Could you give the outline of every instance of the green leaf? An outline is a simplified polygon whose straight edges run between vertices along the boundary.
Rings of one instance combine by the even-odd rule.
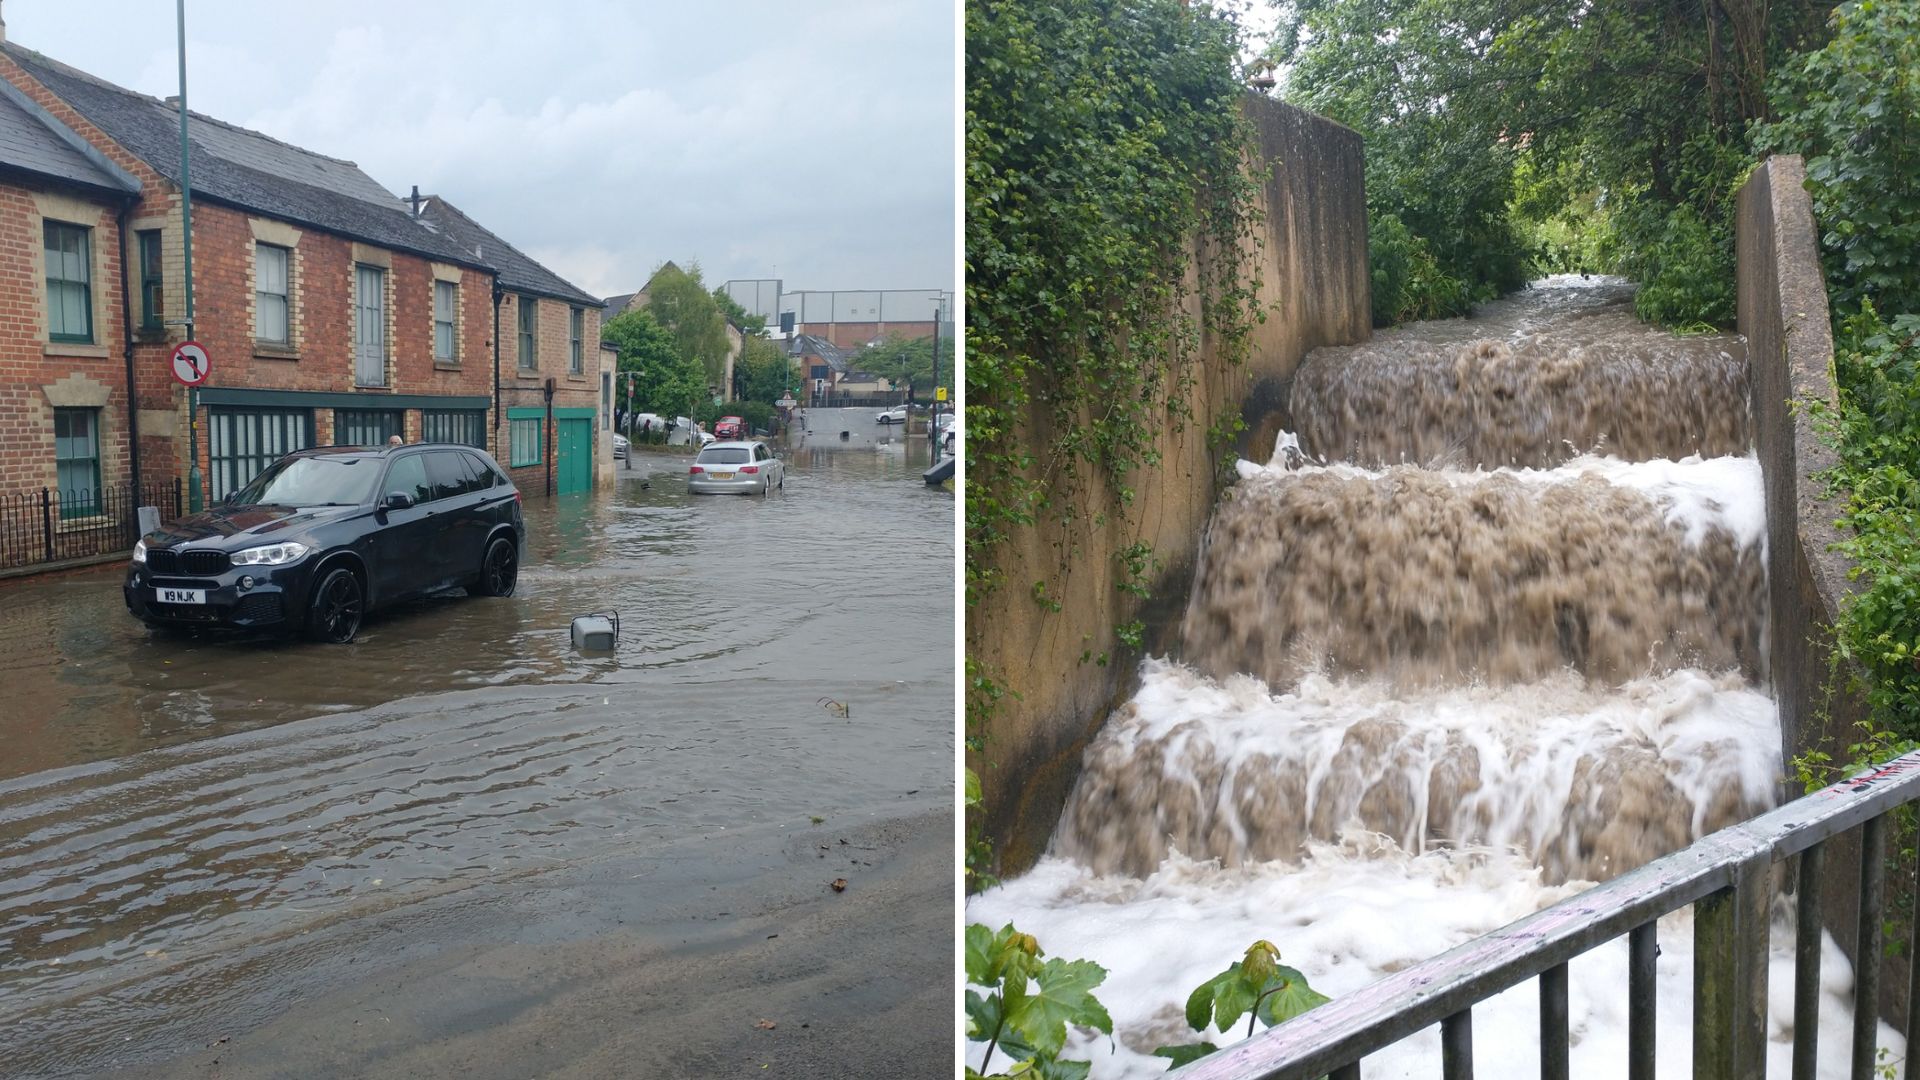
[[[1154,1056],[1169,1058],[1171,1062],[1170,1069],[1177,1069],[1217,1051],[1218,1047],[1214,1043],[1204,1041],[1199,1043],[1158,1047],[1152,1052]]]
[[[1262,1001],[1258,1010],[1259,1019],[1266,1027],[1271,1027],[1328,1002],[1330,998],[1311,989],[1302,973],[1290,967],[1279,965],[1268,983],[1267,989],[1271,991]]]
[[[1112,1022],[1105,1009],[1090,992],[1106,978],[1106,970],[1092,961],[1053,959],[1041,966],[1035,976],[1039,989],[1016,1000],[1009,995],[1006,1005],[1007,1023],[1023,1035],[1041,1055],[1057,1055],[1065,1043],[1067,1024],[1085,1025],[1111,1035]]]
[[[993,1038],[997,1030],[999,1036],[994,1050],[997,1057],[1001,1053],[1016,1061],[1023,1061],[1034,1057],[1035,1049],[1009,1025],[1001,1023],[1002,1003],[999,994],[984,996],[970,990],[967,996],[967,1009],[969,1021],[969,1038],[984,1042]]]
[[[996,936],[994,931],[982,924],[969,924],[965,931],[965,970],[968,982],[976,985],[989,986],[999,980],[988,972],[995,952]]]

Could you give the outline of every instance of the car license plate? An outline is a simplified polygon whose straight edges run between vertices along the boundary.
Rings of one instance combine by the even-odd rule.
[[[201,589],[156,588],[156,600],[162,603],[204,605],[206,601],[206,590]]]
[[[734,472],[713,472],[709,474],[714,480],[731,480],[734,476]]]

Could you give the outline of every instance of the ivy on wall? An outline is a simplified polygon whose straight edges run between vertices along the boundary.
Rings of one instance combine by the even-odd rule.
[[[1039,5],[1009,0],[968,0],[966,36],[966,256],[967,410],[966,589],[969,606],[1000,585],[1007,539],[1048,519],[1070,520],[1083,477],[1098,477],[1130,503],[1137,472],[1157,464],[1156,438],[1192,420],[1188,400],[1203,349],[1234,362],[1243,357],[1258,314],[1253,266],[1256,180],[1249,171],[1251,128],[1243,115],[1238,25],[1208,5],[1170,0],[1063,0]],[[967,713],[971,748],[1008,688],[969,661]],[[1029,586],[1037,603],[1052,601],[1045,581]],[[1105,568],[1120,588],[1132,564]]]

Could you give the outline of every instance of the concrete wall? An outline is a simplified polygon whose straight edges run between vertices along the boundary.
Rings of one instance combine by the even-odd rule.
[[[1775,156],[1756,168],[1738,195],[1737,240],[1739,330],[1749,338],[1751,404],[1767,499],[1770,612],[1770,675],[1781,716],[1784,761],[1810,750],[1821,750],[1839,764],[1848,761],[1847,747],[1859,739],[1855,725],[1867,715],[1863,700],[1846,689],[1852,671],[1834,663],[1830,632],[1848,588],[1849,561],[1829,548],[1841,537],[1833,524],[1843,507],[1824,497],[1816,476],[1836,463],[1835,451],[1817,436],[1805,403],[1835,404],[1832,337],[1811,203],[1804,186],[1804,163],[1798,156]],[[1851,959],[1856,949],[1860,851],[1857,830],[1828,840],[1823,868],[1822,920]],[[1908,983],[1906,959],[1896,956],[1882,959],[1880,1015],[1898,1025],[1904,1022]],[[1902,867],[1888,875],[1888,912],[1910,911],[1911,870]],[[1801,793],[1790,781],[1786,798]]]
[[[1263,219],[1258,267],[1266,321],[1254,329],[1250,360],[1236,367],[1207,347],[1188,401],[1194,419],[1180,426],[1170,420],[1155,443],[1159,465],[1131,478],[1136,495],[1130,504],[1092,470],[1080,469],[1068,523],[1051,516],[1015,535],[998,553],[1002,584],[967,611],[967,656],[1008,690],[985,729],[986,749],[969,757],[983,784],[985,835],[994,839],[1003,873],[1026,868],[1042,853],[1080,765],[1081,752],[1108,714],[1133,688],[1139,654],[1122,648],[1113,629],[1139,617],[1148,624],[1147,649],[1161,652],[1173,641],[1191,582],[1195,555],[1227,459],[1208,446],[1208,428],[1238,412],[1248,424],[1241,448],[1264,459],[1282,422],[1292,375],[1306,352],[1319,345],[1363,342],[1370,332],[1363,146],[1358,133],[1269,98],[1248,97],[1246,109],[1258,132],[1258,168],[1272,172],[1257,200]],[[1117,552],[1143,539],[1160,561],[1151,600],[1143,602],[1116,588]],[[1043,409],[1035,407],[1016,436],[1026,447],[1045,448],[1054,436]],[[1042,579],[1061,609],[1053,612],[1035,600],[1031,586]]]

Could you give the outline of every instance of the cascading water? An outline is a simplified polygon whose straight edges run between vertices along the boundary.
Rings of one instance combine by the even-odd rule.
[[[1315,351],[1297,373],[1291,406],[1300,435],[1283,435],[1269,464],[1244,463],[1209,525],[1183,630],[1183,659],[1146,661],[1140,689],[1091,744],[1046,858],[1030,873],[973,899],[969,922],[1015,923],[1055,956],[1092,958],[1111,973],[1098,993],[1114,1018],[1115,1039],[1078,1037],[1070,1049],[1104,1079],[1164,1074],[1155,1046],[1244,1036],[1187,1029],[1182,1008],[1188,991],[1266,938],[1322,992],[1341,996],[1772,806],[1782,774],[1777,710],[1765,691],[1764,495],[1749,436],[1745,363],[1738,338],[1659,334],[1632,320],[1625,283],[1552,278],[1467,320],[1408,325],[1360,346]],[[1625,942],[1614,942],[1570,965],[1573,1074],[1625,1076],[1627,1015]],[[1659,1075],[1689,1070],[1692,968],[1690,913],[1660,922]],[[1484,1076],[1537,1071],[1537,996],[1526,984],[1474,1009],[1476,1063]],[[1821,1075],[1846,1075],[1851,967],[1829,939],[1823,965]],[[1791,1033],[1792,933],[1775,926],[1769,1072],[1786,1075]],[[1438,1033],[1430,1031],[1366,1060],[1366,1076],[1439,1076]],[[1902,1038],[1882,1024],[1879,1044],[1902,1055]]]

